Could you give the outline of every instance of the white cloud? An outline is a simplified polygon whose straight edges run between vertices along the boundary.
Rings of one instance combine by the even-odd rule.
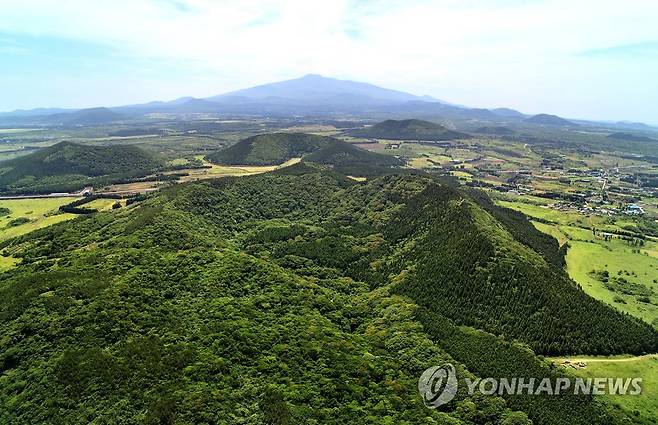
[[[164,1],[148,0],[0,0],[0,32],[60,37],[109,45],[128,57],[167,59],[216,72],[218,77],[206,94],[299,75],[309,72],[362,80],[475,105],[509,105],[527,109],[541,108],[558,112],[559,101],[552,90],[564,83],[582,99],[578,107],[586,107],[593,90],[580,90],[579,78],[601,78],[601,84],[614,85],[607,73],[598,74],[592,64],[576,53],[588,50],[658,40],[658,2],[647,0],[629,0],[622,6],[616,0],[582,0],[578,1],[466,0],[357,2],[348,0],[317,1],[193,0]],[[630,64],[622,64],[621,70],[631,77],[635,71]],[[575,114],[577,109],[564,107],[565,112]]]

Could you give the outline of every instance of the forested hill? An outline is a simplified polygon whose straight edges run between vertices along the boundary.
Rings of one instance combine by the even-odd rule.
[[[328,165],[341,172],[351,175],[364,175],[379,174],[393,167],[397,167],[405,165],[405,161],[390,155],[386,155],[368,151],[355,146],[349,143],[334,139],[330,141],[319,150],[307,155],[302,159],[306,162],[310,162],[318,164]]]
[[[434,141],[440,141],[458,139],[469,137],[468,135],[448,129],[442,125],[423,120],[413,119],[405,120],[387,120],[366,128],[358,130],[354,130],[351,134],[357,137],[390,139],[395,140],[411,140]]]
[[[109,418],[118,423],[431,423],[498,424],[527,423],[527,416],[538,424],[627,423],[624,413],[589,396],[507,397],[468,395],[463,384],[455,400],[438,410],[425,409],[417,389],[417,379],[425,368],[449,361],[456,365],[459,379],[495,376],[557,377],[560,373],[515,340],[522,341],[540,354],[574,353],[601,354],[657,352],[658,336],[652,328],[588,297],[556,266],[545,260],[555,254],[550,246],[531,237],[516,239],[530,223],[497,219],[467,194],[422,176],[389,175],[360,183],[308,163],[258,176],[221,179],[170,187],[131,207],[79,218],[3,243],[5,252],[23,260],[19,266],[0,277],[0,423],[87,423]]]
[[[52,146],[44,148],[38,151],[0,164],[0,192],[35,192],[66,191],[80,188],[85,185],[97,182],[109,182],[113,180],[137,176],[143,176],[156,170],[165,165],[162,161],[134,146],[94,146],[77,144],[69,142],[61,142]]]
[[[392,156],[367,151],[351,144],[334,138],[300,133],[271,133],[251,137],[241,141],[234,145],[207,156],[208,161],[220,164],[237,165],[279,165],[292,158],[301,158],[305,161],[330,166],[347,174],[355,174],[359,175],[382,172],[381,168],[400,166],[404,165],[404,161]]]
[[[229,165],[277,165],[293,158],[297,158],[318,150],[334,139],[322,136],[300,133],[268,133],[247,138],[229,147],[209,155],[205,158],[214,163]]]

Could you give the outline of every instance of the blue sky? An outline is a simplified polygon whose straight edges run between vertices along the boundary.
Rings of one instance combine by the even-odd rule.
[[[574,118],[646,121],[658,125],[658,2],[647,0],[610,1],[606,0],[438,0],[384,1],[164,0],[0,0],[0,111],[20,108],[109,106],[188,96],[208,96],[249,86],[313,73],[367,82],[419,94],[427,94],[456,103],[480,107],[508,106],[530,113],[547,112]]]

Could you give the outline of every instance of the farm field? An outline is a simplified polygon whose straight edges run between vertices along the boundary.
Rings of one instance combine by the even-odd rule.
[[[587,357],[567,358],[556,358],[550,359],[559,365],[568,360],[571,364],[577,363],[584,364],[584,367],[576,367],[566,366],[569,371],[579,377],[586,378],[632,378],[637,377],[642,378],[642,393],[636,396],[626,395],[603,395],[603,399],[627,411],[631,416],[640,419],[639,423],[653,424],[658,415],[658,355],[652,355],[634,357]]]

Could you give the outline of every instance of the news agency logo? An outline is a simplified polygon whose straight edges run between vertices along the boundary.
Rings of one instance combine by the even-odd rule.
[[[455,369],[452,364],[448,363],[442,366],[434,366],[425,370],[418,381],[418,388],[426,407],[433,409],[450,402],[456,396],[458,384]]]
[[[558,396],[562,394],[585,395],[625,395],[636,396],[642,394],[642,378],[568,378],[564,377],[550,378],[519,377],[509,378],[482,378],[471,379],[465,376],[464,381],[469,396],[477,392],[483,395],[499,395]],[[458,388],[458,382],[454,366],[450,362],[440,366],[434,366],[425,370],[418,381],[418,389],[425,405],[427,408],[434,409],[451,401],[456,395]]]

